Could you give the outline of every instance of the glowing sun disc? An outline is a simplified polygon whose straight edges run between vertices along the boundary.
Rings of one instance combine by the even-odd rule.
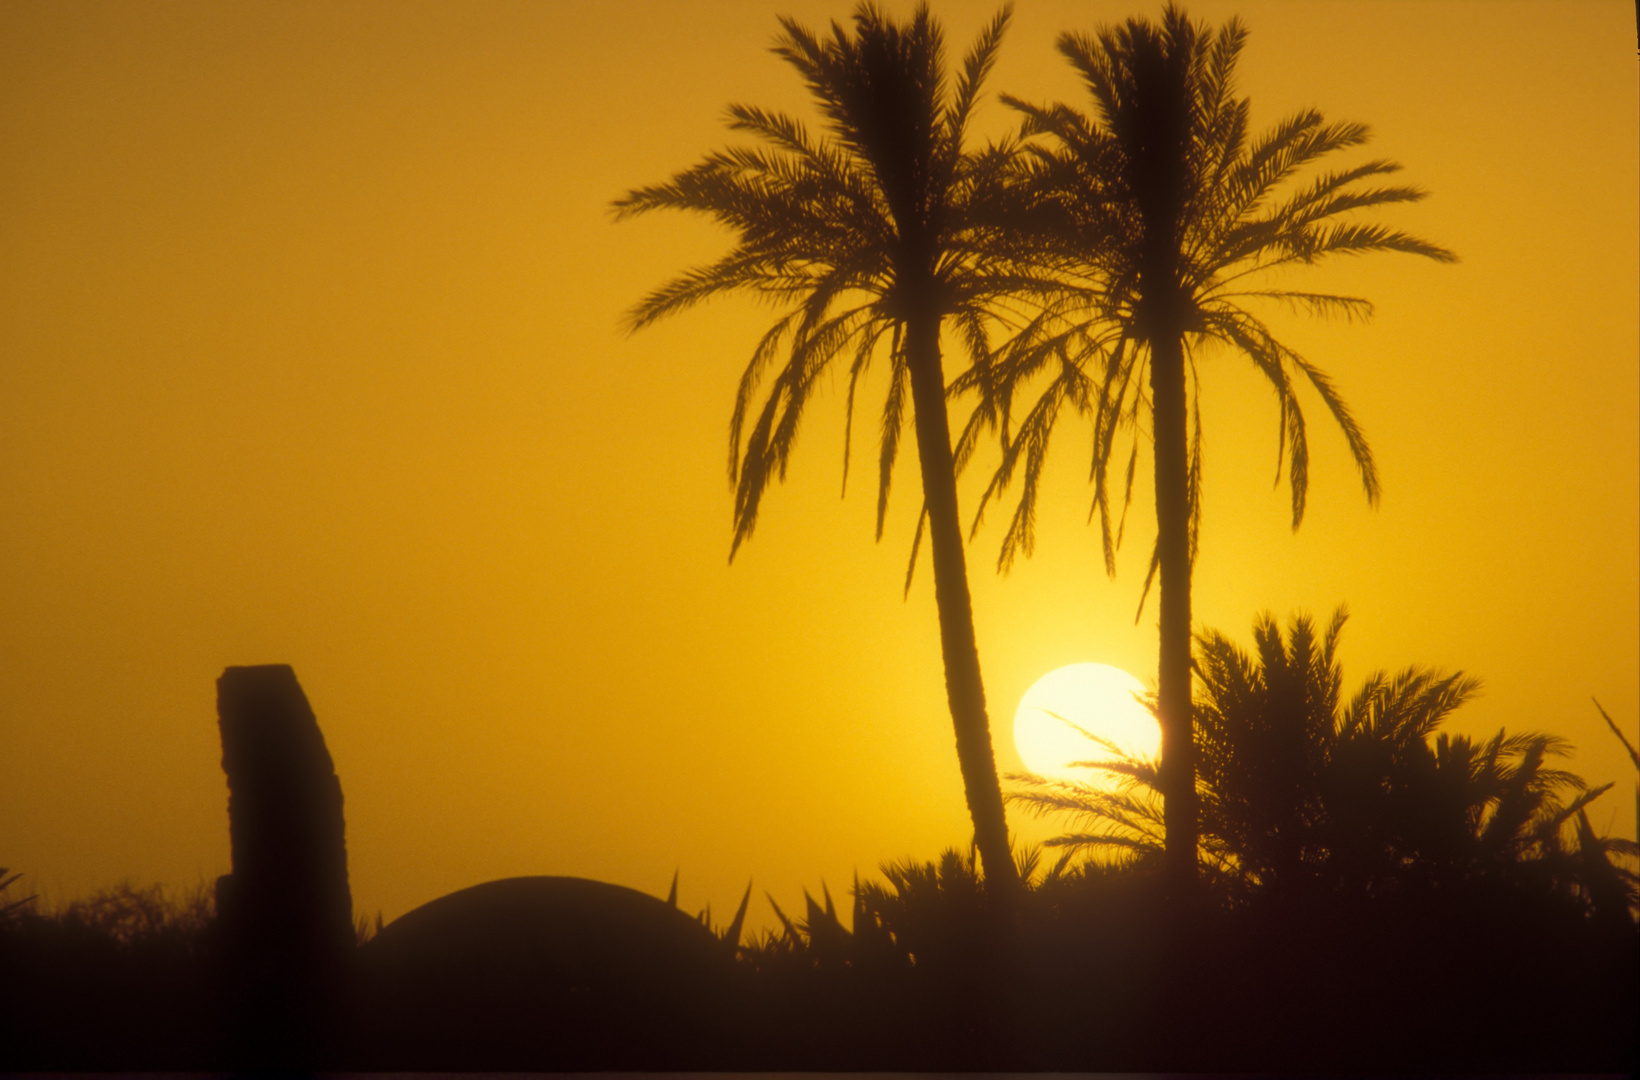
[[[1105,784],[1109,781],[1095,769],[1069,767],[1072,761],[1107,760],[1112,755],[1071,727],[1065,720],[1112,742],[1126,754],[1155,758],[1160,746],[1160,731],[1153,715],[1135,695],[1145,695],[1145,686],[1127,671],[1100,663],[1079,663],[1056,669],[1041,677],[1024,695],[1015,714],[1014,733],[1016,748],[1027,769],[1041,776]]]

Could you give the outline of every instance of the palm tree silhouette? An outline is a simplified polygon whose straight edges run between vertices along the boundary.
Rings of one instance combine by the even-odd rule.
[[[760,502],[771,480],[783,479],[800,418],[822,373],[842,357],[849,364],[849,430],[845,432],[845,486],[855,388],[886,340],[890,389],[882,411],[877,516],[880,537],[909,391],[925,508],[931,548],[948,696],[967,801],[987,875],[1007,889],[1017,885],[994,760],[974,631],[956,493],[939,333],[947,316],[958,326],[977,364],[987,358],[986,319],[995,304],[1032,286],[1004,252],[1003,171],[1007,149],[965,150],[965,129],[1009,18],[1006,6],[980,34],[952,91],[945,80],[941,29],[924,4],[902,25],[868,2],[855,9],[852,32],[834,23],[828,36],[817,36],[787,17],[774,52],[799,72],[826,120],[826,135],[816,138],[791,116],[743,105],[730,106],[730,128],[756,136],[762,147],[719,150],[661,184],[634,189],[613,203],[618,220],[658,208],[703,212],[736,232],[737,246],[717,262],[691,269],[645,297],[629,314],[633,330],[721,293],[744,290],[789,306],[758,343],[740,381],[730,425],[730,477],[736,488],[731,556],[755,529]]]
[[[1179,884],[1194,876],[1198,829],[1190,730],[1191,578],[1200,510],[1201,428],[1193,384],[1199,347],[1214,340],[1247,357],[1275,391],[1279,405],[1277,482],[1286,464],[1295,530],[1303,520],[1310,458],[1297,384],[1310,383],[1342,431],[1370,503],[1376,503],[1380,483],[1366,438],[1325,373],[1278,339],[1250,305],[1273,303],[1318,313],[1364,318],[1372,306],[1362,298],[1296,290],[1258,279],[1273,270],[1344,255],[1393,250],[1451,262],[1452,253],[1401,231],[1345,219],[1351,211],[1420,200],[1420,188],[1380,183],[1400,166],[1383,158],[1321,174],[1300,187],[1283,190],[1307,166],[1368,139],[1364,124],[1326,122],[1315,109],[1299,112],[1249,140],[1249,101],[1235,94],[1234,73],[1247,31],[1234,18],[1214,33],[1170,4],[1158,25],[1140,18],[1087,35],[1064,34],[1057,44],[1093,95],[1092,117],[1063,104],[1041,106],[1004,98],[1023,114],[1025,136],[1039,136],[1026,160],[1026,181],[1038,204],[1055,210],[1058,224],[1037,236],[1044,259],[1069,275],[1084,315],[1067,318],[1055,307],[1014,342],[994,376],[1003,393],[1045,375],[1049,385],[1004,444],[1003,460],[985,496],[993,497],[1024,467],[1023,493],[1004,541],[999,566],[1030,550],[1038,481],[1053,424],[1066,403],[1093,420],[1094,511],[1100,516],[1107,572],[1112,573],[1135,473],[1137,437],[1128,458],[1121,518],[1113,530],[1107,477],[1118,432],[1149,420],[1153,436],[1157,537],[1144,590],[1160,575],[1159,705],[1167,852]]]
[[[1631,842],[1594,836],[1585,808],[1612,785],[1589,788],[1577,775],[1548,764],[1571,748],[1559,737],[1533,732],[1478,740],[1435,731],[1479,689],[1476,679],[1416,667],[1372,674],[1346,703],[1336,649],[1347,615],[1341,607],[1322,634],[1303,615],[1292,620],[1286,635],[1268,615],[1256,620],[1251,656],[1215,630],[1197,636],[1201,695],[1194,706],[1202,843],[1212,880],[1229,893],[1257,892],[1291,900],[1325,894],[1367,896],[1423,885],[1447,890],[1462,883],[1549,888],[1570,895],[1600,917],[1622,923],[1635,897],[1634,874],[1611,863],[1611,855],[1631,856]],[[1109,847],[1155,856],[1164,851],[1163,820],[1154,803],[1159,784],[1156,762],[1123,757],[1109,747],[1111,759],[1100,766],[1125,781],[1115,793],[1083,783],[1014,775],[1025,786],[1008,797],[1038,813],[1070,815],[1076,830],[1047,842],[1071,855]]]

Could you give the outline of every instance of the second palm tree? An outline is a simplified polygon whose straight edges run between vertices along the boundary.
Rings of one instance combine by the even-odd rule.
[[[1047,260],[1089,283],[1080,293],[1088,319],[1020,339],[996,381],[1006,389],[1045,371],[1057,373],[1020,425],[988,494],[1000,489],[1023,460],[1026,491],[1004,544],[1003,563],[1029,548],[1037,485],[1050,430],[1062,404],[1071,403],[1094,418],[1095,509],[1104,525],[1106,570],[1115,566],[1106,477],[1116,431],[1137,425],[1147,404],[1153,436],[1157,539],[1150,572],[1160,578],[1158,703],[1167,854],[1182,891],[1194,874],[1198,834],[1191,717],[1191,581],[1200,504],[1200,419],[1191,412],[1194,347],[1213,339],[1248,357],[1276,391],[1280,409],[1279,448],[1287,465],[1295,530],[1303,517],[1307,490],[1308,448],[1296,384],[1310,382],[1342,430],[1369,500],[1376,501],[1379,483],[1370,450],[1352,415],[1323,372],[1279,341],[1247,305],[1272,300],[1323,313],[1365,316],[1372,306],[1359,298],[1249,285],[1250,275],[1333,256],[1392,250],[1449,261],[1452,253],[1402,231],[1342,219],[1350,211],[1421,199],[1419,188],[1374,183],[1400,166],[1381,159],[1324,174],[1280,200],[1277,189],[1317,159],[1366,141],[1365,125],[1325,122],[1315,110],[1299,112],[1254,141],[1248,138],[1249,101],[1234,94],[1234,69],[1247,34],[1234,19],[1214,33],[1169,5],[1159,25],[1138,18],[1089,36],[1064,34],[1058,47],[1080,74],[1096,105],[1093,118],[1062,105],[1039,107],[1008,99],[1025,115],[1027,135],[1040,135],[1028,180],[1039,202],[1057,209],[1056,225],[1040,237]],[[1131,494],[1135,462],[1130,456],[1126,484]]]

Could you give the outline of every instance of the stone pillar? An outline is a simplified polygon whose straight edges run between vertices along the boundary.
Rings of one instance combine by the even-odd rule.
[[[237,1066],[255,1068],[321,1067],[335,1061],[354,939],[340,784],[315,716],[290,666],[227,667],[217,684],[222,760],[228,783],[232,873],[218,880],[218,906],[228,986],[230,1052]]]

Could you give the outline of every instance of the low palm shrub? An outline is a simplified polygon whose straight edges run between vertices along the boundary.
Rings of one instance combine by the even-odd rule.
[[[1286,633],[1266,615],[1255,622],[1252,654],[1214,630],[1197,635],[1198,700],[1194,703],[1202,859],[1209,889],[1228,904],[1246,903],[1253,897],[1313,898],[1318,892],[1371,899],[1398,893],[1449,894],[1485,888],[1553,894],[1587,918],[1631,928],[1640,893],[1630,861],[1637,855],[1633,842],[1595,835],[1586,808],[1611,786],[1589,787],[1578,775],[1555,765],[1572,747],[1553,734],[1500,732],[1484,740],[1437,731],[1479,688],[1473,678],[1413,666],[1394,674],[1375,672],[1346,702],[1336,648],[1348,615],[1341,608],[1321,634],[1307,616],[1295,617]],[[1062,817],[1072,828],[1047,842],[1071,860],[1111,852],[1148,856],[1162,851],[1163,833],[1156,760],[1133,758],[1104,743],[1102,760],[1083,764],[1116,780],[1114,786],[1015,773],[1009,800],[1035,814]]]

